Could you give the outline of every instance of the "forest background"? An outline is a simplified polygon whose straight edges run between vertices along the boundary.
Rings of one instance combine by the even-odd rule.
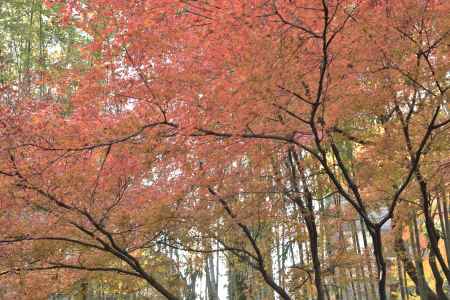
[[[102,0],[74,1],[9,0],[0,2],[0,299],[204,299],[212,300],[331,299],[450,299],[449,174],[450,163],[449,104],[450,2],[434,0],[368,1],[360,0],[304,0],[204,1]]]

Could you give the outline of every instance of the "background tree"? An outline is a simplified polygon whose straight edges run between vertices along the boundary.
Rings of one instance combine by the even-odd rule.
[[[166,299],[219,298],[221,272],[228,271],[230,298],[273,299],[385,299],[399,289],[403,298],[408,297],[408,276],[422,299],[444,298],[448,288],[448,196],[448,75],[449,3],[441,1],[405,1],[390,3],[367,1],[94,1],[62,1],[32,2],[25,19],[16,11],[18,21],[28,20],[30,31],[47,27],[35,24],[35,11],[59,12],[60,17],[42,18],[53,31],[67,33],[66,59],[51,65],[49,55],[60,44],[42,43],[49,54],[33,51],[35,35],[28,33],[14,72],[6,72],[9,84],[3,93],[0,148],[1,197],[0,236],[3,259],[0,268],[11,299],[31,290],[40,291],[26,296],[38,297],[79,285],[83,293],[106,277],[106,288],[125,285],[134,296],[149,287]],[[58,285],[46,286],[43,276],[54,278]],[[407,216],[420,216],[416,223],[403,219]],[[1,13],[13,14],[16,3]]]

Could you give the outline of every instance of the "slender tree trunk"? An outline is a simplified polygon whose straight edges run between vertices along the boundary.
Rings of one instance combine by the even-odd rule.
[[[197,278],[199,274],[198,273],[196,270],[191,270],[189,286],[188,284],[186,293],[185,297],[185,300],[195,300],[196,298],[196,288]]]
[[[247,287],[245,278],[243,270],[241,268],[240,264],[236,264],[229,260],[228,265],[228,300],[246,300],[247,298],[244,291],[245,291]]]
[[[444,225],[446,234],[444,238],[447,260],[447,264],[450,269],[450,225],[449,212],[448,199],[449,201],[448,195],[445,189],[445,187],[441,186],[442,198],[443,213],[444,219]],[[448,296],[450,299],[450,282],[447,282],[448,288]]]
[[[409,296],[408,285],[407,278],[407,274],[405,270],[403,270],[403,278],[405,278],[405,287],[407,292],[406,295],[406,300],[409,300]]]
[[[429,300],[429,293],[427,288],[428,284],[426,283],[424,271],[423,267],[423,263],[421,255],[420,240],[417,221],[416,218],[413,218],[411,230],[411,240],[413,253],[415,260],[418,272],[417,271],[418,279],[419,294],[422,300]]]
[[[448,199],[447,194],[444,187],[442,187],[441,190],[442,195],[441,200],[442,200],[443,220],[443,228],[445,228],[445,234],[444,239],[446,252],[447,260],[447,264],[450,268],[450,223],[449,214]],[[449,285],[450,287],[450,282]]]
[[[368,275],[370,284],[372,300],[376,298],[376,291],[375,286],[372,279],[374,278],[373,273],[372,264],[369,257],[365,256],[366,258],[367,269],[369,274]],[[366,232],[365,228],[366,228],[362,218],[360,218],[360,224],[363,241],[364,249],[367,253],[369,249]]]
[[[425,220],[425,225],[429,240],[430,248],[434,255],[438,261],[445,276],[448,282],[450,283],[450,271],[449,266],[447,266],[441,253],[439,247],[439,236],[434,224],[434,220],[431,214],[431,203],[428,191],[427,183],[421,173],[420,170],[416,170],[415,175],[420,187],[422,206],[423,211]]]
[[[322,286],[321,271],[318,249],[318,240],[317,229],[314,220],[309,220],[307,223],[308,233],[309,231],[310,249],[313,264],[314,274],[314,281],[316,289],[317,295],[317,300],[324,300],[324,294]]]
[[[337,288],[336,274],[335,267],[334,266],[330,266],[330,271],[331,275],[329,277],[330,284],[329,285],[331,288],[331,290],[334,294],[336,300],[336,286]],[[331,257],[333,253],[333,248],[331,235],[334,234],[329,231],[325,231],[326,239],[326,247],[325,245],[326,251],[326,256]],[[327,294],[330,294],[329,289],[328,287],[327,290]],[[330,299],[334,299],[329,296],[328,297]]]
[[[400,292],[401,296],[401,300],[405,300],[406,298],[405,294],[406,296],[405,280],[403,274],[402,265],[400,257],[400,255],[397,255],[396,262],[397,260],[397,268],[399,284]]]
[[[39,1],[39,65],[40,82],[39,89],[39,96],[42,98],[44,94],[44,69],[45,65],[44,48],[44,44],[43,19],[42,15],[43,3]]]
[[[357,285],[355,288],[355,283],[353,273],[352,274],[351,269],[349,269],[348,272],[349,280],[351,287],[353,298],[356,300],[360,300],[359,293],[357,293]]]
[[[216,282],[215,288],[218,294],[219,288],[219,281],[220,261],[220,253],[217,253],[216,258],[216,273],[215,271],[216,277]],[[217,240],[217,244],[216,247],[219,248],[219,243]]]
[[[446,300],[448,299],[443,289],[443,286],[444,282],[437,266],[433,253],[431,252],[429,256],[429,264],[435,279],[435,286],[436,292],[439,297],[440,300]]]
[[[437,296],[423,279],[423,272],[422,265],[420,261],[416,261],[417,270],[410,258],[407,250],[401,235],[400,235],[395,238],[395,250],[403,265],[404,271],[411,279],[414,283],[417,294],[421,295],[424,294],[423,289],[425,289],[428,296],[429,300],[438,300]],[[414,239],[412,230],[410,230],[412,245],[412,247],[415,247]],[[405,287],[406,289],[406,275],[404,275]],[[414,256],[417,252],[413,249]],[[409,294],[406,294],[407,299]]]
[[[364,299],[361,290],[361,285],[363,289],[365,294],[365,297],[367,300],[368,296],[368,291],[366,283],[364,276],[364,272],[361,263],[358,263],[357,267],[355,269],[357,277],[358,279],[359,277],[358,295],[360,299]],[[357,222],[353,221],[351,223],[353,246],[355,253],[360,256],[362,255],[359,241],[358,236],[356,223]]]
[[[380,300],[387,300],[386,287],[386,265],[385,260],[383,254],[383,248],[381,236],[381,227],[378,226],[374,228],[370,228],[369,232],[372,238],[374,254],[376,260],[377,268],[378,292]]]
[[[298,206],[305,222],[308,233],[310,247],[309,248],[313,266],[314,274],[314,279],[317,295],[317,300],[325,300],[322,284],[321,273],[322,273],[319,255],[318,235],[313,202],[313,196],[308,186],[308,181],[306,178],[304,171],[300,166],[299,158],[296,152],[290,149],[288,159],[291,169],[292,182],[297,194],[303,189],[304,198],[296,196],[292,199]],[[302,184],[301,190],[298,186],[298,178]],[[297,176],[297,171],[298,169],[299,179]]]
[[[217,300],[218,298],[218,292],[215,287],[216,287],[216,277],[214,273],[215,268],[214,263],[214,259],[212,255],[208,255],[206,258],[205,267],[206,281],[208,293],[208,299],[211,300]]]

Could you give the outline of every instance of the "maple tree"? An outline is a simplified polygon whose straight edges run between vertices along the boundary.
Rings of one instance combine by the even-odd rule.
[[[45,86],[46,92],[10,93],[17,88],[14,78],[4,84],[1,121],[0,186],[1,216],[0,243],[2,259],[0,271],[13,298],[23,292],[29,297],[44,297],[79,282],[99,280],[85,274],[116,274],[136,292],[148,284],[167,299],[195,299],[196,276],[203,267],[208,285],[208,299],[218,299],[219,272],[214,270],[214,259],[226,254],[230,276],[240,299],[254,296],[260,288],[259,299],[342,298],[351,288],[353,297],[388,299],[387,276],[398,277],[403,300],[406,296],[407,274],[422,299],[446,299],[450,279],[448,201],[449,115],[448,111],[450,3],[436,0],[370,1],[324,0],[302,1],[49,1],[44,2],[48,9],[58,11],[60,28],[76,28],[85,41],[70,44],[78,49],[75,63],[60,64],[35,77],[29,66],[23,77]],[[422,253],[426,251],[434,287],[426,280]],[[39,279],[46,274],[58,283],[49,288]],[[386,254],[396,253],[397,268],[387,263]],[[402,236],[407,230],[413,254],[408,253]]]

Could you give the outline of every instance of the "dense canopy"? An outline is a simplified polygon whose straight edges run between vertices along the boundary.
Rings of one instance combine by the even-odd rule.
[[[450,165],[450,0],[255,0],[249,1],[231,0],[8,0],[0,3],[0,299],[56,299],[62,295],[93,299],[202,299],[215,300],[328,299],[450,299],[450,221],[449,217]]]

